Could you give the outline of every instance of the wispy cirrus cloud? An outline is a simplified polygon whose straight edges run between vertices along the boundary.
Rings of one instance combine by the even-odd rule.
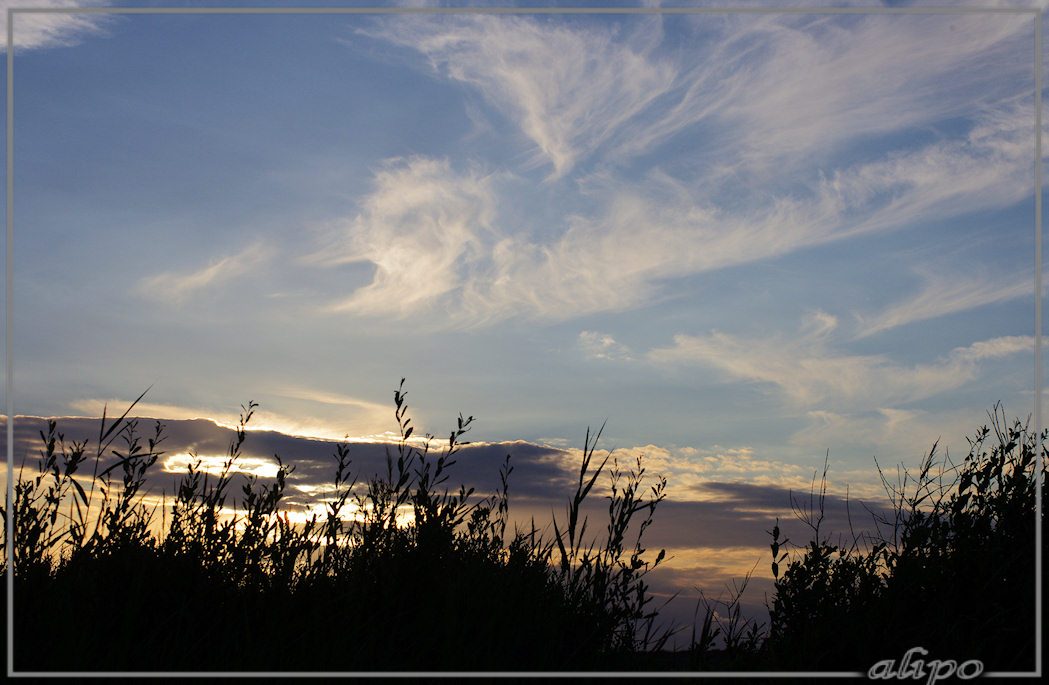
[[[705,196],[705,188],[678,180],[658,170],[627,187],[610,177],[590,177],[586,189],[602,209],[592,215],[571,215],[560,238],[547,245],[534,245],[521,238],[506,237],[493,261],[497,276],[491,283],[475,282],[468,288],[475,302],[495,313],[533,307],[539,317],[565,318],[600,311],[617,311],[642,305],[659,295],[659,281],[790,254],[795,251],[870,233],[900,230],[921,220],[957,216],[973,209],[1008,206],[1031,192],[1027,154],[1012,144],[1016,129],[1002,129],[996,137],[980,129],[965,141],[936,143],[866,164],[848,167],[814,182],[806,193],[783,194],[732,210]]]
[[[266,408],[256,408],[247,428],[252,431],[274,431],[285,435],[326,440],[341,440],[349,434],[366,442],[372,436],[384,436],[382,431],[391,424],[390,413],[386,407],[380,412],[377,404],[351,398],[342,398],[340,404],[352,408],[338,413],[296,411],[292,408],[276,411]],[[212,406],[196,406],[176,405],[142,401],[135,405],[132,415],[155,417],[174,421],[207,420],[222,428],[236,428],[243,413]],[[108,416],[117,416],[131,405],[131,399],[111,398],[82,398],[69,403],[69,409],[85,416],[102,416],[104,409]],[[270,393],[277,397],[285,396],[296,397],[296,389]],[[317,402],[331,404],[331,401],[317,400],[315,393],[302,392],[299,396],[308,397]]]
[[[856,139],[922,125],[954,116],[968,116],[975,109],[1011,96],[1014,80],[1031,77],[1028,42],[1033,34],[1033,19],[1028,16],[862,16],[846,23],[822,17],[794,17],[769,15],[758,18],[738,17],[726,20],[711,63],[722,72],[723,79],[703,88],[706,64],[699,66],[688,98],[697,102],[715,97],[718,103],[704,108],[725,124],[722,150],[734,151],[741,165],[769,169],[771,164],[794,166],[801,160]],[[975,103],[971,93],[981,93]]]
[[[646,20],[629,34],[607,27],[576,28],[524,18],[475,15],[455,18],[399,18],[382,23],[382,28],[365,33],[420,51],[443,76],[475,87],[492,104],[517,125],[536,146],[539,158],[553,164],[553,178],[564,176],[581,159],[587,157],[608,140],[619,135],[624,127],[676,84],[677,68],[652,54],[660,36],[659,20]]]
[[[372,282],[331,306],[336,310],[360,314],[404,316],[431,308],[473,276],[472,270],[487,257],[491,248],[489,234],[495,214],[495,198],[489,177],[477,171],[457,172],[447,161],[421,157],[388,160],[384,168],[376,174],[373,191],[362,200],[360,213],[334,227],[334,243],[322,252],[312,255],[308,260],[322,266],[366,261],[375,265],[376,269]]]
[[[104,15],[77,14],[72,12],[40,13],[25,12],[16,14],[13,37],[16,50],[66,47],[79,44],[85,35],[102,35],[109,18]],[[13,0],[4,0],[0,5],[0,53],[6,53],[7,19],[7,9],[11,7],[19,9],[37,9],[74,10],[78,8],[104,7],[112,4],[107,0],[30,0],[26,2],[17,2]]]
[[[440,76],[469,85],[518,126],[535,145],[539,155],[554,167],[552,179],[566,175],[580,161],[599,157],[615,160],[641,155],[692,126],[702,123],[709,157],[717,159],[721,171],[759,170],[797,166],[798,161],[860,138],[897,131],[964,114],[1010,96],[1013,80],[1030,76],[1030,61],[1025,47],[1034,29],[1029,16],[865,16],[844,23],[821,18],[770,15],[693,18],[694,33],[679,50],[657,49],[665,34],[665,18],[649,17],[614,28],[555,25],[524,17],[396,17],[365,33],[420,52]],[[974,104],[972,92],[982,93]]]
[[[922,269],[923,284],[920,290],[873,316],[856,315],[859,330],[855,337],[861,339],[900,326],[974,308],[1024,297],[1033,297],[1035,288],[1033,278],[1024,278],[1013,275],[994,277],[985,275],[932,273]]]
[[[205,267],[186,272],[166,272],[142,280],[139,284],[139,291],[143,296],[179,305],[250,271],[273,257],[274,249],[262,243],[255,243],[236,254],[214,259]]]
[[[295,432],[291,434],[308,435],[330,438],[352,435],[357,441],[377,438],[388,439],[392,434],[387,429],[397,427],[392,421],[389,405],[346,395],[311,388],[280,385],[269,393],[273,396],[297,400],[311,405],[296,413],[297,421],[313,427],[311,433]],[[288,418],[283,418],[284,424],[288,424]]]
[[[705,335],[675,335],[673,346],[651,350],[646,357],[655,364],[701,364],[720,370],[729,380],[765,384],[798,406],[813,408],[832,402],[840,406],[890,407],[895,404],[923,399],[959,387],[976,378],[982,362],[1033,350],[1034,340],[1032,336],[1002,336],[956,348],[931,364],[900,365],[885,355],[848,355],[836,351],[827,338],[832,329],[821,315],[821,322],[797,335],[775,335],[764,338],[751,338],[714,331]]]
[[[618,342],[610,335],[594,331],[582,331],[577,338],[577,344],[587,357],[593,359],[616,360],[629,360],[633,358],[629,347]]]
[[[1011,89],[1029,61],[1014,54],[1030,23],[1025,17],[858,17],[846,22],[785,16],[696,18],[687,50],[667,48],[667,18],[651,17],[614,25],[475,15],[466,17],[387,17],[361,33],[417,51],[441,77],[470,86],[518,126],[555,170],[549,180],[571,185],[587,205],[537,234],[517,230],[528,218],[501,215],[504,197],[490,174],[453,169],[448,162],[420,156],[393,161],[376,174],[374,191],[360,200],[361,212],[342,226],[340,242],[322,263],[371,262],[376,268],[372,282],[338,301],[334,308],[358,314],[403,317],[437,312],[444,326],[485,325],[517,316],[552,321],[641,307],[660,297],[671,279],[770,258],[866,234],[904,230],[920,223],[1014,204],[1033,192],[1030,98]],[[698,123],[706,125],[703,156],[689,169],[651,166],[626,178],[624,169],[608,163],[579,173],[581,160],[619,160],[643,154]],[[821,168],[795,173],[796,162],[823,150],[925,126],[923,141],[866,153],[845,161],[822,155]],[[726,194],[726,173],[738,179],[775,170],[793,187],[754,190],[736,182]],[[937,133],[936,121],[961,116],[967,129],[950,135]],[[907,312],[899,311],[872,323],[890,326]]]
[[[820,181],[821,192],[844,209],[863,212],[849,231],[853,233],[887,229],[920,221],[948,218],[979,210],[1003,208],[1033,194],[1033,112],[1013,101],[977,114],[965,137],[937,141],[923,146],[890,151],[874,161],[843,167]]]
[[[484,324],[522,315],[541,320],[565,320],[590,313],[628,310],[653,301],[669,279],[787,255],[796,251],[868,234],[903,230],[925,220],[942,220],[976,210],[1006,207],[1029,195],[1031,154],[1022,143],[1026,113],[1017,106],[988,112],[972,126],[967,137],[884,154],[879,159],[834,170],[813,180],[805,190],[763,197],[741,207],[721,205],[701,181],[686,182],[656,168],[627,186],[615,174],[595,173],[580,180],[581,193],[595,209],[565,216],[562,230],[550,232],[544,241],[513,229],[497,211],[503,196],[493,174],[453,169],[448,161],[419,157],[391,161],[376,174],[374,191],[360,201],[361,213],[340,225],[338,243],[317,260],[322,264],[371,261],[377,268],[371,283],[338,302],[337,309],[373,315],[409,316],[440,306],[447,325]]]
[[[913,467],[938,441],[938,454],[942,456],[946,450],[954,458],[959,451],[963,454],[969,448],[964,436],[971,436],[979,426],[979,415],[970,410],[931,410],[882,407],[873,409],[849,411],[837,411],[830,409],[815,409],[805,412],[804,425],[790,435],[789,444],[816,453],[828,449],[832,458],[843,448],[848,447],[866,454],[870,458],[869,467],[842,474],[852,483],[852,493],[863,492],[875,496],[881,488],[876,485],[871,488],[870,479],[876,476],[874,458],[885,468],[891,468],[900,463]],[[857,484],[865,480],[868,484],[857,489]]]

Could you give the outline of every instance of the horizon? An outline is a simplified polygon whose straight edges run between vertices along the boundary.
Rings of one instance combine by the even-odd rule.
[[[768,541],[773,524],[781,527],[783,539],[803,540],[810,530],[794,515],[793,506],[812,506],[810,486],[819,494],[818,473],[801,489],[736,481],[667,482],[667,499],[657,506],[652,526],[644,533],[649,562],[660,548],[666,551],[664,562],[647,577],[654,607],[666,601],[656,625],[681,630],[668,644],[680,648],[701,595],[713,600],[731,599],[734,587],[746,580],[749,590],[740,598],[743,616],[760,624],[769,620],[765,601],[773,592]],[[448,470],[447,490],[455,491],[459,484],[475,490],[469,501],[475,504],[499,491],[498,476],[503,458],[510,455],[508,531],[527,530],[533,521],[545,541],[553,538],[552,522],[556,518],[562,526],[578,476],[582,447],[552,448],[520,441],[496,443],[464,443]],[[385,471],[385,456],[398,442],[352,442],[290,436],[262,428],[252,429],[249,421],[240,455],[231,469],[233,494],[247,477],[274,478],[278,461],[292,468],[279,509],[298,525],[315,515],[323,522],[325,504],[332,500],[335,445],[341,442],[349,447],[351,481],[356,492]],[[149,529],[158,541],[166,536],[165,521],[170,521],[173,498],[189,463],[199,462],[198,470],[214,476],[221,474],[237,429],[202,418],[163,421],[164,439],[157,447],[160,456],[145,480],[141,501],[152,513]],[[99,418],[16,417],[16,467],[31,470],[42,447],[40,432],[47,433],[47,421],[54,420],[67,448],[75,442],[87,442],[87,463],[74,478],[87,490],[92,488],[91,472],[120,463],[111,450],[94,467],[92,454],[99,435]],[[827,490],[823,531],[831,530],[831,539],[878,534],[874,516],[892,517],[886,493],[866,498],[846,489],[839,492]],[[600,539],[608,494],[609,472],[615,467],[624,473],[635,467],[635,459],[640,456],[646,473],[642,491],[655,484],[665,462],[634,451],[610,450],[599,440],[589,475],[607,455],[611,457],[581,510],[598,532],[588,536]],[[152,435],[155,419],[132,411],[125,421],[136,421],[136,435],[143,440]],[[223,518],[244,520],[239,496],[220,508]],[[429,453],[432,457],[445,452],[447,439],[434,438]],[[349,508],[339,516],[346,522],[358,514]],[[408,444],[421,450],[427,438],[413,439]],[[123,447],[122,431],[115,435],[114,450]],[[408,509],[397,517],[401,523],[411,522]],[[107,427],[120,416],[107,414]],[[0,478],[6,487],[6,469]]]

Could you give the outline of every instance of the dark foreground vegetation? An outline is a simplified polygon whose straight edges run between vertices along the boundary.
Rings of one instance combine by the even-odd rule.
[[[921,645],[932,658],[982,661],[987,672],[1034,669],[1035,485],[1046,444],[1018,420],[1009,425],[997,404],[958,466],[930,451],[917,473],[885,484],[896,516],[878,521],[880,533],[833,544],[821,525],[826,472],[811,506],[796,511],[811,527],[812,540],[801,546],[780,538],[778,522],[770,532],[775,594],[769,601],[770,625],[753,625],[732,612],[715,617],[712,606],[693,629],[690,650],[667,653],[668,632],[661,628],[644,578],[665,556],[642,547],[642,537],[664,495],[665,478],[648,486],[640,459],[627,470],[594,458],[598,436],[587,433],[579,476],[564,519],[555,519],[550,540],[532,526],[508,532],[510,456],[501,468],[501,491],[485,498],[445,485],[472,418],[462,417],[439,452],[414,440],[402,384],[394,398],[401,441],[387,453],[387,472],[358,483],[347,446],[337,446],[326,516],[295,525],[279,507],[290,468],[280,463],[275,480],[233,474],[255,404],[246,405],[222,475],[214,476],[193,465],[183,477],[159,539],[150,532],[156,512],[141,501],[147,473],[162,453],[163,427],[158,421],[145,443],[128,412],[111,423],[103,415],[97,443],[66,442],[53,421],[48,426],[35,475],[18,474],[14,504],[3,507],[4,529],[13,520],[15,545],[4,553],[15,566],[14,666],[17,671],[151,670],[319,671],[565,670],[863,670]],[[610,479],[607,524],[596,539],[580,509],[601,474]],[[398,512],[411,509],[415,522],[397,524]],[[236,505],[235,519],[219,514]]]

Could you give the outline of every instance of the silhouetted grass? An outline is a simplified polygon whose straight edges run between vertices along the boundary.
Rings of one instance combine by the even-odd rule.
[[[929,651],[929,659],[980,660],[988,671],[1034,671],[1035,634],[1035,559],[1045,551],[1035,549],[1035,491],[1040,463],[1044,483],[1047,431],[1038,438],[1018,418],[1009,426],[999,404],[988,413],[991,422],[969,439],[969,453],[960,465],[953,464],[947,454],[940,460],[935,443],[915,474],[903,471],[892,484],[878,467],[894,514],[891,519],[876,517],[877,533],[862,537],[854,536],[851,545],[833,545],[820,531],[826,480],[825,467],[817,507],[798,508],[797,514],[812,528],[813,538],[793,556],[782,576],[778,573],[787,553],[780,553],[779,526],[773,529],[773,569],[776,579],[767,652],[771,663],[784,668],[806,667],[827,670],[866,670],[876,662],[888,659],[900,660],[908,649],[919,646]]]
[[[334,481],[324,516],[294,525],[280,505],[291,468],[279,460],[275,479],[236,475],[235,469],[256,404],[245,405],[222,472],[211,474],[197,461],[184,473],[158,538],[152,531],[158,513],[142,502],[148,472],[160,456],[164,426],[158,421],[144,443],[129,410],[111,423],[103,414],[96,446],[66,440],[49,421],[36,474],[17,477],[14,505],[3,510],[5,528],[12,513],[16,544],[9,552],[15,568],[15,670],[248,670],[252,671],[497,670],[866,670],[877,660],[901,657],[909,647],[924,646],[934,657],[984,660],[989,671],[1033,668],[1034,486],[1039,443],[1019,421],[1007,428],[996,404],[991,423],[970,440],[971,452],[960,467],[936,463],[932,449],[916,477],[885,484],[895,513],[874,536],[832,546],[820,529],[826,468],[816,506],[795,512],[812,527],[813,541],[788,551],[777,524],[771,532],[775,588],[768,630],[741,617],[740,600],[749,575],[727,602],[705,601],[686,651],[664,652],[669,631],[655,629],[658,610],[652,607],[644,576],[664,560],[665,551],[648,556],[641,539],[665,493],[665,478],[647,487],[641,459],[625,471],[609,456],[592,465],[600,432],[586,435],[577,482],[564,519],[555,518],[551,540],[534,526],[508,534],[510,455],[500,469],[501,490],[487,497],[445,486],[474,418],[461,416],[439,451],[432,436],[419,443],[407,411],[403,382],[393,395],[401,440],[387,451],[386,472],[359,481],[347,445],[338,445],[333,455]],[[600,542],[591,535],[581,508],[603,472],[610,479],[609,518]],[[73,478],[93,468],[87,489]],[[398,512],[411,508],[412,521],[398,523]],[[235,517],[220,515],[227,506],[236,506]],[[117,460],[103,470],[104,454]]]
[[[632,548],[625,541],[630,522],[642,513],[641,534],[662,496],[665,480],[643,495],[643,467],[623,472],[613,465],[607,541],[601,547],[587,541],[581,504],[609,461],[590,469],[598,436],[587,435],[577,490],[569,503],[567,523],[547,542],[534,527],[507,537],[510,457],[502,464],[500,493],[480,499],[464,486],[453,492],[443,488],[473,418],[460,417],[442,450],[434,454],[430,435],[422,447],[415,446],[402,383],[394,395],[401,440],[387,455],[387,472],[357,486],[346,445],[336,447],[334,492],[324,517],[295,526],[279,506],[291,468],[280,462],[272,484],[245,476],[236,517],[222,517],[255,403],[246,405],[221,474],[210,474],[196,461],[182,478],[162,540],[148,532],[155,515],[141,501],[148,470],[157,460],[164,430],[159,421],[145,446],[127,412],[111,424],[103,415],[90,490],[72,478],[90,463],[87,443],[66,444],[54,421],[49,424],[36,476],[17,480],[15,504],[15,667],[19,670],[306,670],[591,669],[647,646],[661,646],[664,636],[644,636],[654,617],[643,576],[663,559],[643,560],[640,532]],[[413,509],[413,522],[398,526],[397,514],[404,506]],[[340,515],[351,501],[363,516],[348,519]],[[99,470],[107,451],[119,460],[112,467]]]

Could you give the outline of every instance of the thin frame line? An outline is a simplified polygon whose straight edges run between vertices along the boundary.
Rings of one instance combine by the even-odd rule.
[[[617,8],[562,7],[556,8],[529,7],[511,8],[482,8],[392,7],[331,8],[315,7],[289,8],[243,8],[239,7],[187,8],[167,7],[149,8],[85,7],[81,8],[10,8],[8,12],[47,14],[378,14],[600,14],[604,15],[621,14],[887,14],[1028,14],[1039,11],[1031,8],[972,7],[952,8],[948,7],[874,8],[853,7],[847,8],[659,8],[655,7]]]
[[[7,481],[6,496],[8,517],[13,524],[14,482],[13,460],[14,448],[13,365],[12,357],[13,341],[12,329],[13,311],[13,180],[14,174],[13,139],[14,129],[13,125],[14,27],[14,10],[8,7],[6,39],[7,43],[6,126],[6,219],[7,223],[5,252],[6,276],[5,280],[6,298],[4,318],[5,330],[5,366]],[[6,620],[7,637],[6,642],[8,678],[14,676],[14,609],[14,573],[13,569],[14,525],[5,525],[7,552],[7,580],[5,589],[8,609]]]
[[[565,672],[551,671],[440,671],[436,672],[416,671],[310,671],[296,672],[238,671],[201,671],[167,672],[145,671],[123,672],[32,671],[18,673],[22,677],[182,677],[276,677],[281,678],[342,677],[397,678],[424,676],[440,678],[471,678],[494,677],[551,678],[593,677],[612,678],[643,678],[748,677],[758,675],[775,678],[823,678],[866,677],[866,674],[846,671],[804,672],[749,672],[717,671],[569,671]]]
[[[5,342],[6,357],[7,459],[7,502],[14,502],[14,409],[12,345],[14,246],[14,19],[16,14],[115,15],[367,15],[447,15],[470,14],[509,15],[887,15],[1034,15],[1035,179],[1034,207],[1035,223],[1035,309],[1034,418],[1036,446],[1042,431],[1042,9],[1026,7],[789,7],[779,8],[751,7],[321,7],[7,7],[7,204]],[[362,676],[386,678],[427,674],[433,677],[473,677],[474,672],[382,671],[314,671],[275,673],[268,671],[199,671],[189,672],[137,671],[133,672],[23,671],[17,676],[34,677],[202,677],[343,677]],[[771,678],[864,678],[867,673],[824,671],[625,671],[544,671],[524,674],[513,671],[476,672],[477,677],[491,676],[526,677],[654,677],[669,678],[712,677],[741,678],[760,676]],[[1006,678],[1042,675],[1042,556],[1035,553],[1035,671],[984,672],[984,678]],[[14,573],[13,566],[14,528],[7,525],[7,677],[14,677]],[[1035,534],[1036,552],[1041,550],[1042,530],[1042,487],[1035,489]]]
[[[1042,412],[1042,298],[1043,279],[1042,274],[1042,198],[1043,188],[1042,123],[1042,15],[1038,10],[1035,19],[1036,24],[1035,37],[1035,198],[1035,366],[1034,395],[1036,472],[1035,511],[1035,579],[1035,674],[1040,677],[1042,673],[1043,653],[1043,615],[1042,600],[1043,592],[1042,573],[1043,563],[1042,490],[1044,482],[1044,476],[1039,466],[1044,466],[1041,452]]]

